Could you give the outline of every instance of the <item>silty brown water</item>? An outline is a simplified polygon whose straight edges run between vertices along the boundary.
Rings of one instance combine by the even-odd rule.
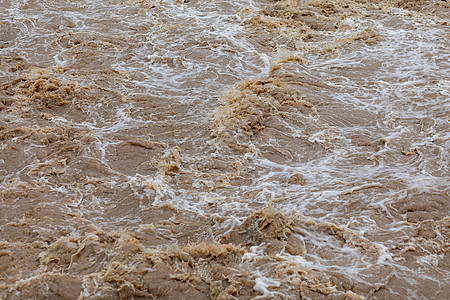
[[[448,175],[449,124],[448,1],[324,1],[144,1],[52,1],[2,1],[0,40],[0,299],[440,299],[449,294],[449,237],[450,233]]]

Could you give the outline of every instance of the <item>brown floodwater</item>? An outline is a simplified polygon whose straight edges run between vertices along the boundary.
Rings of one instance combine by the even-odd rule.
[[[450,218],[449,214],[450,86],[449,1],[430,0],[240,0],[234,1],[212,0],[75,0],[3,0],[0,5],[0,299],[444,299],[450,295]]]

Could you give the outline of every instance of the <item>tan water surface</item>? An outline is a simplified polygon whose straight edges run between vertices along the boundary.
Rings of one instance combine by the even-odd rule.
[[[260,0],[162,0],[158,1],[138,0],[2,0],[0,9],[0,299],[435,299],[444,299],[450,295],[450,218],[449,214],[450,84],[449,1],[433,0]]]

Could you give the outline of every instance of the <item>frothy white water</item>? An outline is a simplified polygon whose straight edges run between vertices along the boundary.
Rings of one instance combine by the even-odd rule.
[[[106,228],[142,231],[143,215],[151,208],[169,207],[211,222],[211,232],[216,231],[218,240],[238,230],[255,210],[270,208],[298,220],[291,232],[305,252],[296,256],[283,248],[268,264],[258,265],[259,261],[266,259],[269,246],[263,242],[244,254],[240,266],[253,272],[253,290],[261,294],[257,298],[283,296],[281,280],[274,270],[290,270],[293,283],[300,274],[306,278],[315,272],[336,273],[358,284],[389,289],[392,296],[398,292],[388,285],[396,279],[396,285],[407,284],[399,294],[419,298],[413,287],[419,280],[441,286],[440,278],[450,278],[448,267],[440,265],[444,250],[431,251],[427,243],[439,243],[414,234],[425,221],[440,221],[432,214],[448,207],[449,141],[449,67],[448,26],[430,18],[410,17],[401,9],[373,14],[370,18],[350,17],[343,21],[352,29],[334,32],[336,41],[364,28],[373,28],[380,36],[378,43],[369,46],[355,43],[329,54],[302,52],[305,62],[282,63],[283,49],[265,53],[246,31],[238,12],[247,7],[257,10],[260,4],[250,1],[196,1],[185,5],[172,1],[83,1],[75,3],[15,1],[7,3],[0,15],[8,28],[10,41],[1,48],[2,55],[17,55],[25,58],[29,65],[47,70],[58,64],[67,69],[57,78],[78,83],[81,88],[95,88],[105,93],[80,114],[44,116],[49,123],[85,145],[74,158],[64,160],[52,153],[41,155],[38,150],[49,146],[35,141],[24,145],[27,159],[9,171],[6,158],[0,158],[1,187],[5,193],[23,187],[48,193],[50,207],[68,197],[63,209]],[[211,115],[225,92],[242,80],[268,77],[278,62],[289,76],[303,81],[294,85],[314,107],[309,113],[296,109],[281,112],[275,106],[260,132],[250,137],[247,152],[228,152],[216,145],[208,130]],[[10,113],[8,125],[27,126],[28,119]],[[163,226],[154,231],[162,235],[183,236]],[[405,258],[408,249],[421,249],[420,255]],[[12,78],[15,72],[5,70],[0,78]],[[49,230],[36,224],[34,231],[44,234]],[[47,132],[36,124],[29,132]],[[445,243],[446,237],[439,232],[435,240]],[[328,286],[329,296],[337,292],[336,286]],[[130,145],[145,149],[131,154]],[[14,143],[26,140],[23,135],[12,139]],[[168,222],[173,225],[180,221],[173,217]],[[410,213],[423,212],[423,219]],[[365,291],[369,298],[377,291]]]

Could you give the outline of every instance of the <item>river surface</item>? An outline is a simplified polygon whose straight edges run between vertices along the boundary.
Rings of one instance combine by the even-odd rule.
[[[450,295],[450,218],[449,214],[450,86],[450,2],[434,0],[283,0],[279,1],[169,0],[13,0],[0,1],[0,299],[442,299]]]

